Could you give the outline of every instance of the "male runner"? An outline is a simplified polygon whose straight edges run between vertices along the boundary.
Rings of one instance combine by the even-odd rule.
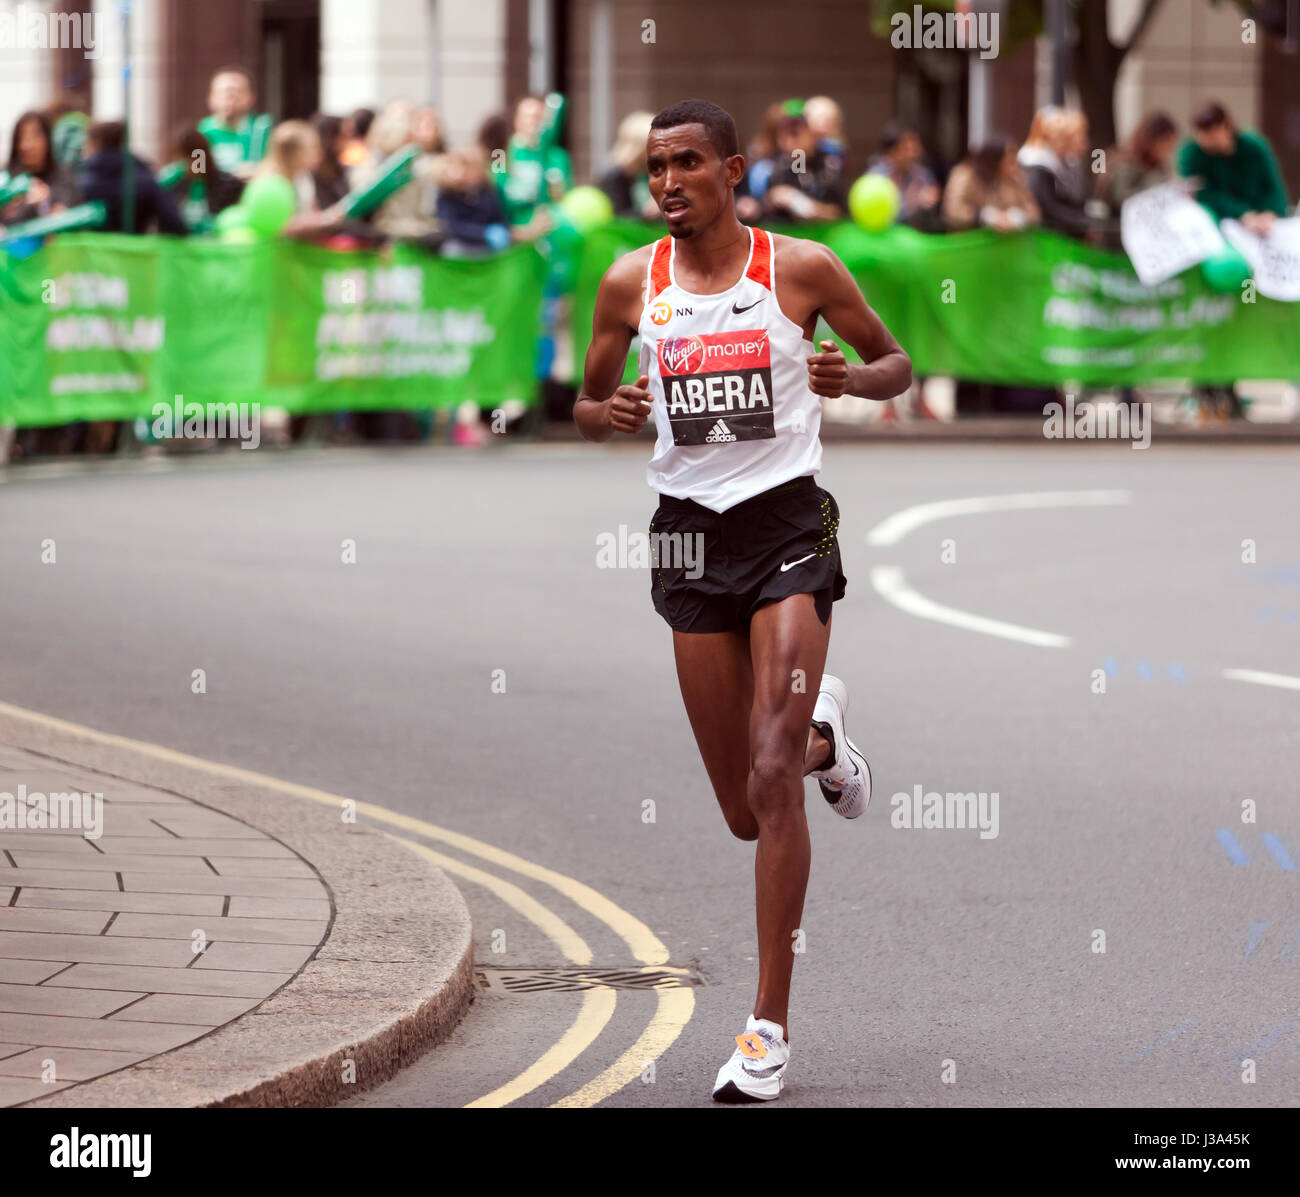
[[[711,783],[732,834],[757,844],[755,869],[759,966],[757,999],[734,1053],[718,1074],[712,1096],[723,1102],[769,1101],[779,1095],[789,1054],[787,1031],[794,935],[799,929],[811,857],[802,778],[812,775],[837,814],[856,819],[871,797],[868,764],[844,732],[847,692],[841,680],[824,674],[832,604],[846,590],[837,541],[838,505],[813,479],[821,464],[819,397],[851,394],[885,401],[910,385],[911,362],[868,305],[845,267],[825,245],[745,227],[735,218],[734,191],[745,172],[734,123],[725,109],[694,99],[671,106],[654,117],[647,144],[648,186],[667,223],[669,235],[614,262],[599,287],[584,379],[573,416],[585,439],[638,433],[653,409],[658,436],[647,479],[661,499],[650,533],[702,537],[703,573],[662,552],[652,575],[652,603],[673,630],[675,660],[683,701]],[[812,346],[818,315],[859,353],[864,364],[850,366],[831,340]],[[619,385],[633,336],[641,335],[641,375],[635,385]]]

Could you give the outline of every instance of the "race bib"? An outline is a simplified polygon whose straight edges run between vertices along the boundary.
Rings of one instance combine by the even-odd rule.
[[[660,340],[657,347],[658,364],[674,445],[726,444],[774,437],[770,345],[767,330],[759,329],[671,337]]]

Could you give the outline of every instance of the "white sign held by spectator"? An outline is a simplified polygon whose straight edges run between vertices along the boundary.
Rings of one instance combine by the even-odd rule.
[[[1244,257],[1251,268],[1257,292],[1265,297],[1284,302],[1300,302],[1300,217],[1275,220],[1267,238],[1262,238],[1246,228],[1238,221],[1229,219],[1222,222],[1222,231],[1228,242]]]
[[[1125,201],[1121,208],[1121,238],[1123,247],[1143,285],[1156,285],[1223,250],[1224,240],[1210,213],[1189,197],[1179,183],[1167,183],[1139,192]]]

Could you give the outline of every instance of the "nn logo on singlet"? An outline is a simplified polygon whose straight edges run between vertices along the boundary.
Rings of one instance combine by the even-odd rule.
[[[719,443],[736,441],[738,437],[730,431],[724,421],[719,419],[705,438],[705,443]]]

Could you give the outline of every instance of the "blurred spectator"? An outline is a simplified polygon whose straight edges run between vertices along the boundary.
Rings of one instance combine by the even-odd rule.
[[[540,96],[530,95],[522,98],[515,107],[514,130],[506,148],[506,168],[503,174],[494,172],[502,197],[508,221],[512,225],[528,225],[537,213],[539,206],[560,199],[573,183],[568,153],[554,141],[551,120],[545,101]]]
[[[64,91],[45,110],[52,127],[51,138],[55,162],[64,169],[74,173],[82,156],[85,134],[90,122],[88,114],[89,105],[83,95],[74,91]]]
[[[1126,144],[1113,150],[1110,156],[1110,167],[1103,177],[1104,185],[1100,193],[1108,208],[1105,240],[1107,247],[1118,252],[1122,251],[1120,220],[1122,205],[1133,195],[1170,181],[1173,177],[1173,157],[1178,140],[1176,122],[1164,111],[1155,111],[1146,115],[1135,128]]]
[[[339,155],[340,161],[345,168],[350,171],[364,164],[368,159],[367,139],[375,116],[374,109],[358,108],[342,120],[342,145]]]
[[[747,223],[752,223],[760,219],[768,185],[779,160],[778,137],[781,122],[785,114],[783,103],[770,104],[765,111],[760,129],[745,149],[746,171],[740,186],[736,190],[736,206],[738,218]]]
[[[481,150],[466,148],[442,155],[438,163],[436,178],[438,188],[436,214],[447,236],[441,251],[447,256],[458,257],[506,248],[511,243],[511,234],[505,222],[504,208],[497,189],[491,181]]]
[[[653,114],[645,111],[637,111],[626,116],[620,124],[616,140],[610,154],[611,164],[599,181],[599,186],[610,199],[615,215],[627,219],[656,220],[659,216],[659,210],[649,191],[646,164],[646,146]]]
[[[1287,203],[1285,188],[1275,159],[1267,140],[1258,133],[1237,129],[1223,106],[1215,101],[1204,105],[1192,119],[1192,140],[1184,142],[1178,152],[1178,171],[1180,175],[1198,180],[1200,185],[1195,198],[1212,212],[1216,219],[1234,218],[1259,235],[1266,237],[1275,219],[1285,215]]]
[[[248,179],[265,154],[272,126],[270,115],[252,113],[255,96],[250,73],[239,65],[220,68],[212,77],[208,102],[210,114],[199,122],[198,129],[207,137],[219,168],[240,178]]]
[[[1039,222],[1041,213],[1016,160],[1016,149],[1009,139],[998,136],[973,149],[950,173],[943,195],[942,216],[948,228],[958,230],[985,227],[1001,232],[1010,232]]]
[[[274,175],[285,179],[292,185],[297,201],[296,211],[282,231],[286,237],[316,237],[338,231],[343,222],[342,210],[336,205],[323,209],[318,202],[315,175],[322,163],[323,155],[320,138],[314,126],[306,121],[288,119],[277,126],[271,134],[268,154],[256,170],[254,179]]]
[[[309,119],[318,136],[321,148],[320,164],[313,173],[317,207],[327,209],[342,200],[349,191],[348,172],[340,157],[344,146],[343,119],[322,113],[316,113]]]
[[[781,152],[780,161],[773,173],[765,194],[764,209],[768,215],[781,219],[801,221],[826,221],[840,219],[846,208],[846,195],[839,160],[818,150],[815,138],[804,116],[783,116],[778,131],[778,147]]]
[[[804,116],[815,139],[818,150],[829,158],[837,160],[839,172],[846,177],[848,173],[847,147],[843,137],[843,113],[837,102],[826,96],[814,96],[807,100],[804,107]]]
[[[128,156],[124,149],[126,128],[121,121],[93,123],[87,131],[84,159],[77,177],[78,188],[84,201],[100,200],[105,204],[107,215],[103,230],[113,232],[126,232],[123,205],[123,175]],[[146,163],[133,155],[129,155],[133,169],[131,233],[142,234],[156,230],[161,233],[184,236],[187,232],[186,225],[172,196],[160,186]]]
[[[8,171],[11,177],[25,174],[31,178],[26,194],[11,201],[0,211],[0,224],[9,225],[20,223],[66,209],[78,203],[78,193],[72,175],[58,166],[54,155],[50,121],[45,114],[29,110],[18,117],[13,130]]]
[[[220,169],[213,160],[209,141],[195,126],[185,126],[177,132],[173,145],[174,163],[160,175],[160,183],[176,203],[190,233],[205,233],[212,230],[215,217],[222,211],[238,203],[244,187],[243,181]]]
[[[882,135],[882,152],[870,160],[867,172],[886,175],[896,184],[900,197],[898,219],[899,223],[925,227],[934,225],[938,220],[941,192],[933,173],[924,161],[924,149],[918,133],[913,129],[897,121],[888,123]]]
[[[440,119],[434,107],[427,105],[415,108],[411,117],[412,136],[423,154],[436,156],[445,153],[447,148],[442,133]]]
[[[1035,112],[1029,134],[1018,155],[1018,161],[1041,211],[1043,227],[1076,238],[1095,237],[1086,209],[1089,185],[1083,167],[1083,156],[1087,148],[1087,122],[1082,113],[1049,106]]]
[[[1108,195],[1116,209],[1132,195],[1169,181],[1174,176],[1173,159],[1178,139],[1176,122],[1164,111],[1156,111],[1146,115],[1132,133],[1127,144],[1115,154],[1109,176]]]
[[[388,238],[419,241],[433,250],[442,240],[442,229],[436,217],[437,184],[435,178],[438,154],[420,153],[413,163],[411,181],[384,201],[371,216],[372,225]],[[354,172],[353,187],[365,187],[377,177],[390,157],[416,142],[416,110],[407,101],[396,101],[386,106],[371,125],[368,141],[369,161]]]
[[[478,131],[477,140],[487,159],[490,172],[497,173],[494,164],[499,163],[499,171],[504,173],[511,128],[510,122],[506,114],[496,113],[484,119]]]

